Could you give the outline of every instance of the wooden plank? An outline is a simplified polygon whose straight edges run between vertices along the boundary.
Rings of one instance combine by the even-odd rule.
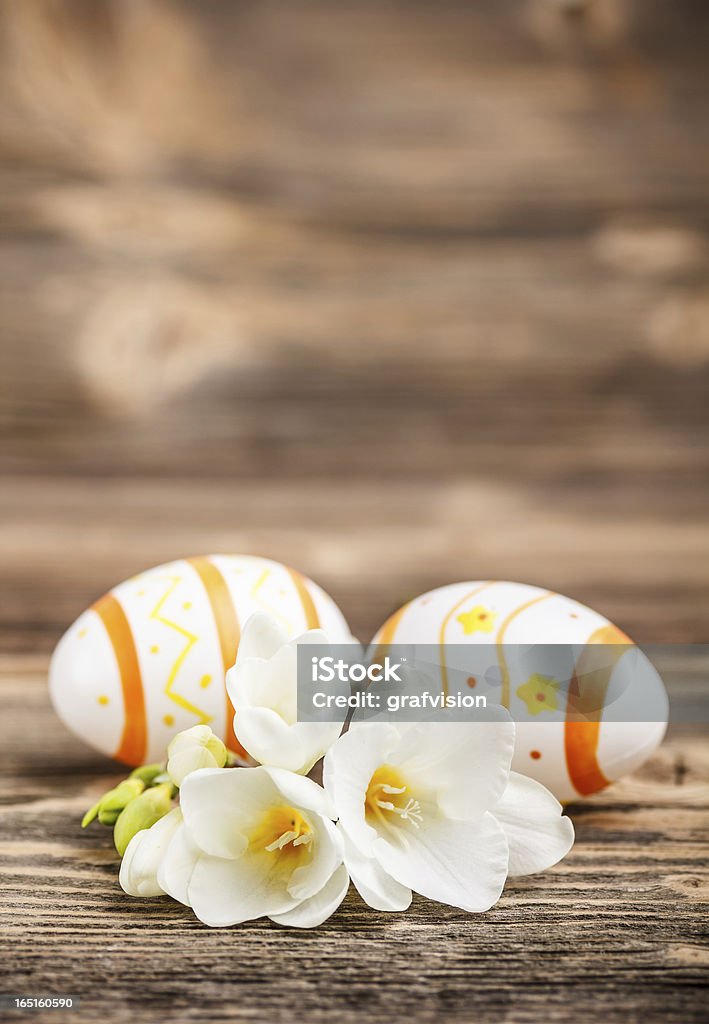
[[[544,586],[583,600],[611,618],[637,640],[648,643],[693,642],[704,637],[709,593],[709,538],[704,511],[683,503],[683,520],[672,524],[672,497],[665,513],[659,515],[662,499],[642,509],[641,491],[636,494],[636,512],[625,521],[609,514],[601,494],[572,500],[565,488],[528,487],[527,482],[496,484],[474,481],[433,482],[421,480],[286,481],[102,479],[100,485],[90,479],[8,476],[0,496],[0,632],[6,649],[48,651],[81,610],[114,584],[151,565],[196,553],[223,552],[262,554],[294,565],[324,586],[341,606],[357,635],[365,642],[399,605],[428,589],[461,579],[509,578]]]
[[[99,1016],[109,1022],[207,1019],[257,1021],[291,1020],[294,1010],[315,1021],[493,1021],[568,1021],[570,1012],[580,1020],[691,1022],[704,1020],[703,988],[707,979],[706,927],[709,892],[706,875],[709,798],[709,760],[706,728],[680,727],[637,775],[570,809],[578,839],[570,856],[552,872],[508,883],[500,903],[486,915],[472,916],[418,899],[405,915],[381,915],[369,910],[351,893],[338,913],[318,931],[295,934],[261,921],[227,931],[206,929],[174,902],[130,900],[118,887],[116,858],[108,831],[78,829],[82,811],[117,777],[115,765],[72,740],[55,718],[48,704],[42,658],[4,658],[0,663],[0,688],[4,711],[0,726],[1,902],[4,990],[8,992],[71,992],[82,997],[81,1018]]]

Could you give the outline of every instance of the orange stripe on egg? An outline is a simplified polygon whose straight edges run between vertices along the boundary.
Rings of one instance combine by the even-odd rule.
[[[381,664],[389,649],[394,640],[397,628],[406,610],[409,606],[409,601],[400,608],[384,623],[379,632],[379,637],[374,655],[372,660],[373,664]]]
[[[386,657],[394,640],[396,632],[404,614],[409,606],[411,602],[407,602],[396,611],[384,624],[378,632],[378,640],[374,651],[371,658],[371,664],[383,666]],[[367,688],[379,685],[374,682],[367,682]]]
[[[510,673],[504,651],[504,638],[507,630],[513,621],[525,611],[553,596],[552,592],[548,591],[533,598],[514,609],[503,622],[497,634],[496,641],[498,661],[501,674],[501,702],[503,706],[509,709],[510,705]]]
[[[302,606],[305,617],[307,629],[316,629],[320,628],[320,619],[312,596],[308,588],[302,575],[294,569],[288,568],[287,570],[296,590]]]
[[[587,796],[608,786],[610,781],[603,772],[598,761],[598,746],[600,734],[600,716],[612,674],[627,645],[632,643],[629,637],[616,627],[610,624],[596,630],[588,640],[576,663],[569,690],[564,734],[565,752],[568,773],[573,786],[581,796]],[[623,645],[607,664],[608,655],[604,652],[601,665],[595,667],[593,647],[598,645]],[[584,689],[580,688],[579,679],[584,679]],[[589,720],[589,714],[595,715],[595,720]]]
[[[123,696],[125,715],[121,739],[113,757],[134,767],[144,762],[147,746],[147,722],[142,677],[132,630],[121,604],[112,593],[108,593],[93,605],[93,609],[101,619],[113,648],[118,666]]]
[[[448,673],[445,656],[445,633],[451,619],[454,614],[464,603],[487,587],[494,585],[495,581],[485,581],[464,595],[461,599],[456,602],[443,619],[439,633],[439,639],[441,670],[441,674],[442,692],[444,696],[448,696]]]
[[[239,645],[241,633],[239,620],[229,587],[221,572],[215,564],[206,557],[194,557],[187,560],[199,577],[204,587],[212,612],[217,629],[223,666],[225,674],[234,664]],[[234,711],[225,688],[226,720],[224,741],[228,749],[244,757],[246,752],[235,736],[233,723]]]

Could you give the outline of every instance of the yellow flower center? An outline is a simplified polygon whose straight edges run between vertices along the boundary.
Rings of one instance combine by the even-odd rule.
[[[250,836],[250,846],[253,850],[288,856],[299,856],[314,839],[309,823],[301,813],[294,808],[286,805],[270,807]]]
[[[370,824],[377,822],[384,825],[389,825],[407,822],[418,828],[423,820],[423,816],[420,802],[411,796],[410,789],[401,775],[392,765],[383,764],[375,771],[370,780],[365,799],[365,812]]]

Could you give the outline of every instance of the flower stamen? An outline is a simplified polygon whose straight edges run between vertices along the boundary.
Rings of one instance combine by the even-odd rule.
[[[395,769],[390,765],[382,765],[376,770],[371,779],[367,791],[365,801],[366,812],[376,818],[381,824],[388,825],[392,823],[391,814],[396,815],[400,821],[409,823],[418,829],[423,821],[423,815],[420,801],[407,794],[408,787]],[[384,795],[395,799],[382,799]]]
[[[298,852],[298,848],[307,847],[314,839],[310,826],[305,817],[293,808],[287,807],[276,807],[270,809],[250,836],[252,848],[263,850],[269,853],[281,853],[285,854]]]

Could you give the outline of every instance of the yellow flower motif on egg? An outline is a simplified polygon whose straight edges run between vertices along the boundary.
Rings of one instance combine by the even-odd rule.
[[[464,612],[457,616],[457,621],[461,624],[465,635],[470,635],[476,632],[489,633],[493,632],[496,617],[496,613],[491,611],[483,606],[479,605],[466,612]]]
[[[557,694],[560,683],[551,677],[534,672],[525,683],[518,688],[516,694],[526,703],[528,713],[535,716],[544,711],[554,711],[558,709]]]

